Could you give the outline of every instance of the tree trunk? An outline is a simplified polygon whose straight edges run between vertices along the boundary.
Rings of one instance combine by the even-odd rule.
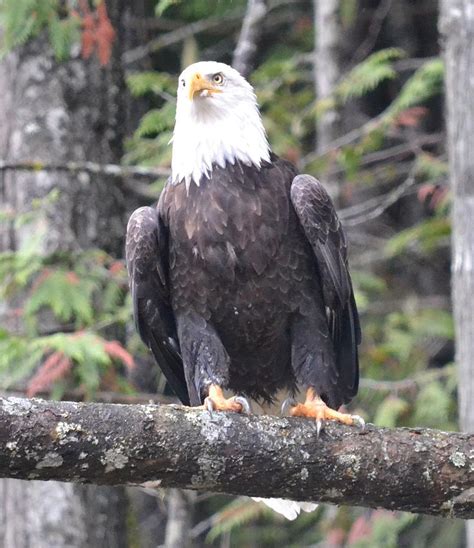
[[[252,70],[254,57],[257,51],[258,42],[261,32],[264,18],[267,12],[267,4],[265,0],[248,0],[246,12],[237,44],[233,54],[232,66],[237,70],[245,77],[248,78]]]
[[[474,232],[472,225],[474,214],[474,80],[472,76],[474,64],[474,0],[442,0],[441,5],[440,29],[445,38],[446,88],[449,156],[450,164],[450,179],[453,196],[452,217],[452,283],[456,336],[456,358],[459,369],[459,416],[461,428],[468,432],[474,432],[474,369],[473,365],[474,347]],[[468,548],[474,548],[474,521],[467,524]]]
[[[340,76],[340,42],[342,35],[342,30],[339,18],[340,0],[314,0],[315,38],[314,78],[316,95],[317,99],[323,99],[331,95]],[[317,152],[323,152],[339,136],[340,126],[340,117],[337,109],[329,109],[317,120]]]
[[[190,545],[190,539],[189,535],[191,528],[192,522],[193,504],[194,494],[180,489],[170,489],[168,493],[168,516],[166,529],[165,548],[188,548]]]
[[[122,112],[123,80],[120,67],[114,59],[108,69],[100,69],[96,61],[85,62],[77,58],[61,65],[56,62],[46,39],[42,37],[28,43],[0,61],[0,157],[12,162],[37,160],[49,162],[83,161],[118,162],[122,153]],[[16,250],[39,233],[43,236],[37,243],[40,253],[64,252],[96,246],[109,250],[120,250],[124,224],[123,196],[115,181],[104,176],[50,172],[29,173],[9,170],[3,174],[0,183],[2,205],[18,214],[32,210],[32,200],[45,198],[53,189],[60,191],[57,200],[45,205],[45,216],[23,226],[12,224],[6,229],[3,223],[0,237],[0,248]],[[123,488],[73,486],[61,483],[22,482],[4,479],[0,484],[0,546],[7,548],[118,547],[126,546],[125,523],[126,501]],[[8,327],[22,331],[15,314],[8,315],[8,305],[4,304]],[[116,16],[119,2],[109,4],[109,13]],[[58,328],[51,319],[48,331]]]

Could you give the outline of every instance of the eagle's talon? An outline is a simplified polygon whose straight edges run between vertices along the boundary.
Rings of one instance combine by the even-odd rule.
[[[213,400],[209,397],[206,397],[204,401],[204,407],[209,413],[212,419],[214,409],[215,409]]]
[[[242,412],[246,414],[251,414],[251,408],[249,403],[247,399],[241,396],[236,396],[232,398],[233,401],[241,405],[242,409]]]
[[[204,399],[204,403],[201,407],[208,411],[212,417],[213,412],[218,411],[227,411],[239,413],[246,412],[244,413],[250,414],[250,406],[247,400],[240,396],[235,396],[230,398],[226,398],[221,387],[217,385],[210,385],[208,396]]]
[[[353,419],[353,424],[354,424],[360,427],[363,432],[365,429],[366,424],[364,419],[361,416],[357,415],[351,415],[352,421]]]
[[[297,403],[295,399],[291,397],[290,397],[286,399],[282,402],[280,414],[283,416],[285,416],[289,414],[289,410],[297,405]]]
[[[290,413],[291,416],[295,416],[315,419],[317,422],[317,431],[318,437],[325,421],[333,421],[348,425],[359,425],[363,429],[365,426],[365,421],[359,415],[352,415],[340,412],[331,408],[318,396],[313,388],[308,388],[305,402],[296,404],[291,408]]]

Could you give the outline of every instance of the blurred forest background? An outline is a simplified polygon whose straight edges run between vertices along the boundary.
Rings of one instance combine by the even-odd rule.
[[[381,426],[423,426],[453,430],[458,429],[454,336],[450,291],[451,224],[443,86],[444,66],[440,55],[439,10],[436,0],[201,0],[96,0],[0,0],[0,391],[7,394],[117,402],[173,401],[162,376],[134,331],[123,256],[124,234],[128,216],[135,207],[155,202],[169,171],[177,76],[191,62],[208,58],[235,64],[254,84],[273,150],[323,181],[334,197],[349,238],[353,278],[362,319],[361,389],[350,410]],[[193,546],[448,547],[466,546],[463,522],[384,511],[324,505],[290,523],[250,499],[148,489],[118,488],[0,480],[0,545],[7,548],[40,547],[170,547]]]

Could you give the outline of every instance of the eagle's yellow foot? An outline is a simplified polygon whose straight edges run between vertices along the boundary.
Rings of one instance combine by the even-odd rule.
[[[357,415],[352,415],[339,412],[328,407],[320,397],[315,392],[313,388],[308,388],[305,402],[301,404],[290,400],[286,400],[281,408],[283,412],[290,406],[289,412],[291,416],[311,418],[315,419],[317,423],[317,433],[318,437],[324,421],[328,420],[335,421],[348,425],[358,425],[364,428],[365,422],[363,418]]]
[[[248,402],[244,397],[236,396],[229,398],[225,398],[221,387],[217,385],[210,385],[209,390],[209,395],[205,398],[203,407],[211,413],[214,411],[228,411],[240,413],[244,412],[248,414],[250,413],[250,406]]]

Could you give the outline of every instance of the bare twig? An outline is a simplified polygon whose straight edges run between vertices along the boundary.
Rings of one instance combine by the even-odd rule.
[[[474,435],[425,429],[381,429],[370,425],[364,430],[337,424],[327,424],[320,438],[316,434],[316,421],[293,418],[286,419],[267,416],[247,416],[218,412],[211,415],[206,411],[175,406],[89,404],[8,398],[0,400],[0,476],[24,479],[56,480],[114,485],[123,484],[148,485],[291,499],[394,509],[452,517],[474,518]]]
[[[311,152],[302,158],[299,162],[300,167],[303,168],[309,163],[315,161],[329,153],[350,144],[360,138],[367,135],[379,127],[380,124],[383,120],[387,113],[387,110],[381,113],[377,116],[369,120],[361,126],[350,131],[340,137],[335,139],[319,150]]]
[[[128,66],[141,60],[163,48],[168,47],[181,42],[192,36],[205,32],[217,29],[220,31],[224,28],[237,26],[239,22],[244,16],[246,12],[240,9],[238,9],[227,14],[193,22],[179,27],[159,36],[145,45],[130,50],[124,53],[122,59],[124,65]],[[270,2],[266,11],[269,12],[282,6],[300,3],[301,0],[277,0]]]
[[[382,0],[375,11],[368,29],[366,37],[356,50],[351,60],[351,65],[355,65],[366,57],[372,50],[380,33],[383,23],[387,16],[392,6],[392,0]]]
[[[83,162],[77,161],[69,161],[62,163],[56,163],[39,161],[8,161],[0,159],[0,171],[17,170],[21,170],[37,172],[42,171],[64,171],[76,173],[83,172],[124,178],[127,177],[142,177],[155,179],[161,177],[167,177],[171,174],[169,169],[160,167],[150,168],[138,166],[124,166],[116,164],[101,164],[87,161]]]
[[[417,70],[428,62],[435,60],[438,57],[425,57],[423,58],[415,58],[399,59],[394,61],[393,64],[394,69],[401,72],[406,71],[412,71]]]
[[[404,182],[391,191],[383,195],[372,198],[362,203],[340,210],[339,215],[345,226],[355,226],[376,218],[382,214],[392,205],[398,201],[416,182],[415,175],[413,171]]]
[[[158,167],[150,168],[139,166],[124,166],[116,164],[100,164],[88,161],[84,162],[72,161],[61,163],[55,163],[39,161],[17,161],[13,162],[0,159],[0,171],[29,171],[33,172],[48,171],[66,171],[70,173],[89,173],[89,174],[110,176],[120,178],[122,185],[135,194],[147,199],[157,199],[157,193],[151,189],[145,184],[134,180],[133,184],[127,179],[134,178],[138,178],[155,179],[168,177],[171,169]]]
[[[232,64],[234,68],[240,72],[244,77],[248,77],[252,68],[252,62],[257,49],[257,45],[262,29],[262,22],[267,12],[267,4],[265,0],[248,0],[246,12],[243,20],[241,32],[234,52]]]
[[[378,301],[373,301],[364,309],[364,313],[368,313],[378,315],[385,315],[391,311],[398,311],[403,309],[420,310],[430,308],[437,308],[447,310],[451,310],[451,301],[448,295],[440,295],[416,296],[409,295],[404,300],[396,299],[385,299]],[[382,246],[387,242],[382,239]]]
[[[441,144],[446,137],[443,133],[420,135],[406,142],[384,149],[369,153],[362,157],[359,164],[359,168],[367,167],[380,162],[392,161],[396,160],[399,161],[411,157],[420,151],[424,147],[432,147]],[[329,175],[339,174],[344,172],[345,167],[338,165],[332,168],[328,171]]]
[[[149,55],[161,49],[183,41],[190,37],[202,32],[208,31],[215,28],[220,28],[225,25],[236,24],[242,17],[244,13],[241,9],[232,12],[226,15],[213,17],[197,21],[183,26],[169,32],[161,35],[144,45],[125,52],[122,57],[123,64],[127,66],[143,59]]]
[[[456,368],[453,364],[439,369],[434,369],[428,370],[414,377],[396,381],[387,381],[364,378],[360,379],[360,386],[361,388],[375,391],[397,393],[404,392],[416,392],[423,386],[431,382],[451,377],[455,374]]]

